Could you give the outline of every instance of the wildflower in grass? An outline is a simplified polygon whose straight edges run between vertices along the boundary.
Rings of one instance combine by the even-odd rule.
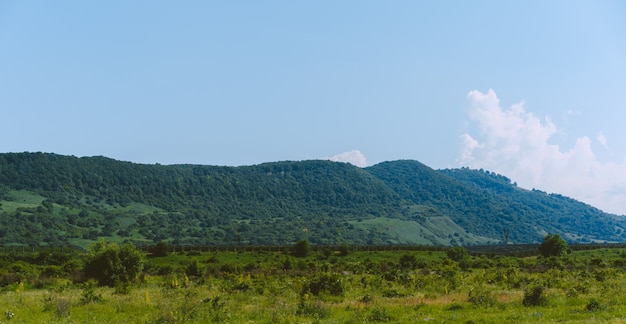
[[[146,304],[151,304],[151,301],[149,291],[146,291],[145,294],[145,298]]]
[[[179,287],[179,285],[180,285],[178,280],[176,276],[174,276],[171,281],[170,284],[170,288],[174,289]]]
[[[4,312],[5,316],[5,317],[7,320],[11,320],[15,315],[14,311],[8,310]]]
[[[24,283],[25,282],[21,281],[17,284],[17,287],[15,291],[18,296],[19,302],[22,302],[23,300],[22,292],[24,291]]]
[[[17,284],[16,293],[21,294],[24,290],[24,283],[25,282],[21,281]]]

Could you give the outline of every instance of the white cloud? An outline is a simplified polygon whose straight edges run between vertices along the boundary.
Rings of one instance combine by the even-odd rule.
[[[336,162],[346,162],[354,165],[360,167],[366,167],[367,165],[366,157],[358,150],[351,150],[353,151],[344,152],[333,156],[329,158],[324,158]]]
[[[608,212],[626,215],[626,160],[619,163],[611,162],[602,162],[597,159],[591,147],[591,140],[586,136],[578,138],[574,146],[568,150],[549,143],[550,138],[556,135],[559,131],[549,117],[541,118],[526,110],[523,103],[516,104],[507,109],[500,107],[499,100],[495,92],[491,89],[486,93],[471,90],[467,97],[470,104],[469,115],[472,121],[477,124],[480,133],[477,137],[466,133],[461,136],[462,148],[459,159],[460,164],[474,168],[482,168],[505,175],[525,188],[537,188],[545,191],[563,194],[590,204]],[[601,145],[608,149],[606,136],[599,132],[596,138]]]
[[[607,150],[610,150],[608,144],[607,145],[607,140],[605,136],[602,132],[598,132],[596,138],[601,145]]]

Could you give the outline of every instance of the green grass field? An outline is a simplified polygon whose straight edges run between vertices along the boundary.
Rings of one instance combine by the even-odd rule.
[[[2,256],[0,304],[0,323],[340,323],[626,323],[626,251],[619,249],[604,249],[574,252],[559,258],[528,257],[524,258],[471,256],[458,261],[450,260],[444,251],[395,251],[375,252],[353,251],[342,257],[339,251],[324,249],[299,259],[282,252],[198,252],[172,253],[164,257],[146,258],[141,281],[129,287],[99,287],[80,278],[80,254],[66,260],[63,264],[53,265],[27,261],[46,259],[40,255]]]

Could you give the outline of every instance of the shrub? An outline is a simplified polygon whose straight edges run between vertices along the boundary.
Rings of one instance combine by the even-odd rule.
[[[309,253],[311,249],[309,242],[306,240],[299,240],[294,246],[292,251],[294,256],[297,257],[306,257]]]
[[[349,247],[346,245],[341,245],[339,248],[339,255],[342,256],[347,256],[349,253]]]
[[[329,308],[324,306],[321,302],[317,301],[318,302],[308,302],[307,295],[302,295],[296,311],[296,315],[306,315],[311,316],[317,319],[325,318],[329,317],[330,313]]]
[[[403,297],[407,297],[408,295],[404,293],[402,293],[395,289],[387,289],[382,292],[382,296],[385,297],[390,298]]]
[[[371,312],[368,317],[368,320],[375,322],[386,322],[394,320],[392,318],[384,308],[375,307]]]
[[[154,257],[163,257],[167,256],[169,252],[169,248],[166,242],[164,241],[160,241],[152,248],[151,255]]]
[[[453,247],[449,249],[448,249],[446,253],[448,257],[449,258],[457,262],[467,258],[468,254],[467,250],[465,248],[461,247]]]
[[[475,305],[481,306],[485,306],[489,307],[496,304],[496,299],[492,291],[490,291],[484,288],[473,288],[468,294],[469,302]]]
[[[91,281],[85,283],[83,287],[83,291],[81,297],[81,304],[84,305],[94,303],[98,303],[102,301],[103,299],[101,294],[97,294],[95,291],[95,283]]]
[[[85,263],[84,272],[86,277],[95,279],[101,285],[113,287],[120,284],[129,284],[136,281],[143,268],[143,256],[131,243],[120,247],[116,244],[107,244],[102,240],[93,244]]]
[[[193,259],[187,266],[185,269],[185,273],[186,275],[191,277],[200,278],[202,277],[204,273],[204,269],[200,264],[197,259]]]
[[[534,285],[525,289],[523,300],[522,302],[525,307],[538,306],[543,306],[547,305],[547,300],[544,294],[544,287],[540,285]]]
[[[404,269],[412,269],[416,268],[417,264],[417,259],[415,255],[411,254],[405,254],[400,257],[399,262],[400,267]]]
[[[543,243],[540,245],[539,250],[540,254],[545,257],[554,256],[560,256],[565,253],[569,251],[569,248],[566,242],[557,234],[550,234],[545,237]]]
[[[343,296],[344,292],[344,287],[342,279],[339,275],[335,274],[321,274],[306,283],[303,287],[302,294],[307,294],[309,293],[317,296],[323,293],[327,293],[334,296]]]
[[[587,305],[586,304],[585,310],[589,312],[593,312],[601,310],[602,308],[601,304],[594,298],[592,298]]]

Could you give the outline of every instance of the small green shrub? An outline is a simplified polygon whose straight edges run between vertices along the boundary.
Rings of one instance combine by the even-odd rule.
[[[378,322],[388,322],[393,320],[392,316],[386,311],[386,309],[378,307],[375,307],[371,312],[367,318],[369,321]]]
[[[554,256],[560,256],[566,253],[569,253],[570,250],[566,242],[561,237],[559,234],[550,234],[545,237],[543,242],[539,248],[540,254],[545,257]]]
[[[365,303],[369,303],[373,301],[373,297],[371,295],[367,294],[365,295],[359,299],[360,302]]]
[[[481,287],[482,288],[475,288],[471,290],[468,294],[468,298],[469,302],[475,305],[479,306],[483,306],[490,307],[496,304],[497,300],[493,292]]]
[[[405,254],[400,257],[399,262],[399,266],[404,269],[412,269],[416,268],[417,264],[417,259],[415,255],[411,254]]]
[[[130,283],[117,282],[114,287],[114,294],[119,295],[127,295],[130,293],[131,289],[132,288]]]
[[[599,302],[594,298],[592,298],[587,304],[585,308],[586,311],[591,312],[599,311],[603,308]]]
[[[525,307],[538,306],[547,306],[547,300],[544,294],[544,287],[540,285],[534,285],[525,289],[524,296],[522,302]]]
[[[467,250],[463,247],[451,247],[453,248],[449,248],[446,252],[446,255],[451,259],[458,262],[467,258],[469,254],[468,254]]]
[[[81,304],[84,305],[94,303],[98,303],[102,301],[103,299],[101,294],[97,294],[95,291],[96,284],[92,281],[89,281],[85,283],[83,287],[83,291],[81,297]]]
[[[159,241],[151,250],[151,256],[154,257],[164,257],[168,255],[169,253],[169,248],[166,242],[164,241]]]
[[[320,301],[313,302],[309,302],[306,297],[307,296],[302,296],[298,305],[296,312],[297,315],[311,316],[318,319],[326,318],[330,316],[330,312],[329,308],[324,306]]]
[[[399,292],[398,290],[394,289],[387,289],[382,292],[382,296],[388,298],[404,297],[408,296],[407,294]]]
[[[187,266],[185,269],[185,274],[190,277],[201,278],[204,274],[204,269],[200,264],[197,259],[193,259]]]
[[[333,296],[343,296],[344,292],[344,286],[343,282],[342,277],[337,274],[330,274],[326,273],[317,276],[309,281],[303,286],[302,295],[309,293],[317,296],[323,293],[329,294]]]
[[[296,257],[306,257],[309,253],[311,249],[309,242],[306,240],[301,240],[296,243],[293,248],[292,254]]]

